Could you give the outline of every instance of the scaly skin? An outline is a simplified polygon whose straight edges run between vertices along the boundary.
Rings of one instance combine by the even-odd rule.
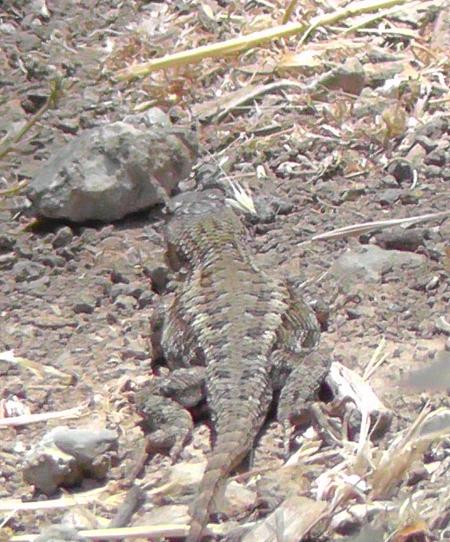
[[[168,258],[174,270],[184,266],[187,270],[183,280],[176,287],[174,299],[167,312],[161,338],[161,344],[169,365],[175,367],[186,362],[206,365],[206,384],[207,402],[213,425],[215,437],[213,446],[199,490],[191,508],[191,523],[187,542],[200,542],[211,511],[214,498],[220,484],[250,451],[267,414],[274,390],[281,387],[279,380],[293,369],[299,353],[316,345],[319,335],[319,328],[314,314],[307,304],[297,298],[283,281],[276,281],[257,268],[244,243],[245,230],[237,215],[223,204],[210,201],[201,201],[186,206],[170,221],[167,232]]]

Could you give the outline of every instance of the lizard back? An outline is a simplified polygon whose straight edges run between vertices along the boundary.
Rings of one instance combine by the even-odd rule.
[[[245,228],[231,209],[208,202],[190,206],[185,215],[174,217],[167,230],[168,260],[175,270],[182,265],[186,267],[184,281],[179,284],[169,311],[164,341],[168,345],[183,330],[184,350],[193,352],[200,349],[206,368],[207,401],[214,428],[215,439],[198,493],[191,508],[191,525],[187,542],[199,541],[206,525],[219,484],[242,460],[250,450],[265,419],[272,397],[272,385],[270,378],[272,364],[271,357],[288,314],[291,298],[290,292],[283,282],[272,279],[255,265],[245,245]],[[308,335],[308,326],[312,334],[316,332],[316,322],[296,322]]]

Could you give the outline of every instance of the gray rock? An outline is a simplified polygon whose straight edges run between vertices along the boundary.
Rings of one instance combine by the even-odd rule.
[[[76,302],[73,307],[73,311],[77,314],[92,314],[96,306],[96,299],[94,298],[88,297],[86,296]]]
[[[52,244],[54,248],[60,248],[70,244],[73,239],[73,233],[71,228],[66,226],[58,230]]]
[[[395,178],[391,175],[385,175],[385,176],[382,180],[382,186],[388,188],[394,189],[398,189],[399,185]]]
[[[118,295],[118,296],[114,302],[115,306],[123,309],[132,310],[136,308],[138,304],[138,301],[133,297],[129,295]]]
[[[446,162],[446,154],[444,150],[442,149],[436,149],[428,154],[425,158],[425,164],[439,166],[444,166]]]
[[[414,205],[418,203],[419,203],[419,198],[415,193],[407,192],[406,193],[402,193],[400,196],[400,200],[402,204],[407,205]]]
[[[149,306],[154,302],[155,296],[154,292],[150,290],[145,290],[141,295],[139,299],[139,308],[142,309]]]
[[[50,218],[66,219],[76,222],[91,220],[110,221],[117,220],[127,215],[164,202],[180,181],[189,175],[196,152],[196,141],[191,132],[165,126],[161,123],[155,124],[149,129],[144,122],[131,122],[129,118],[127,122],[117,122],[88,130],[76,137],[47,161],[43,168],[31,182],[28,194],[34,212],[38,215]]]
[[[44,529],[39,536],[34,539],[35,542],[87,542],[88,539],[80,535],[76,530],[71,527],[63,525],[53,525]]]
[[[15,245],[16,241],[13,237],[5,234],[0,234],[0,253],[7,252],[11,251]]]
[[[56,427],[45,435],[40,442],[29,451],[25,457],[23,465],[23,477],[26,482],[33,485],[47,495],[51,495],[61,486],[69,487],[78,483],[86,476],[102,480],[106,475],[116,452],[118,436],[114,431],[88,428],[84,429],[70,429],[66,427]]]
[[[105,429],[101,429],[94,431],[90,428],[69,429],[65,427],[59,427],[52,434],[54,444],[62,451],[71,455],[85,466],[93,463],[97,457],[112,449],[117,449],[118,434],[114,431]]]
[[[375,236],[375,241],[378,246],[385,249],[393,249],[403,251],[409,251],[413,252],[425,244],[425,239],[427,234],[427,230],[418,228],[412,229],[406,229],[399,227],[389,230],[385,230]]]
[[[24,282],[36,280],[44,274],[46,270],[44,266],[33,262],[25,261],[19,261],[14,265],[13,272],[14,273],[16,282]]]
[[[395,268],[399,268],[405,266],[415,268],[425,264],[426,258],[422,255],[394,250],[385,250],[373,245],[359,247],[359,250],[350,250],[341,255],[332,266],[331,272],[340,283],[375,283],[380,282],[383,275]]]
[[[385,190],[383,190],[376,196],[381,205],[390,205],[394,203],[399,199],[401,195],[401,190],[399,189],[393,188],[389,188]]]
[[[37,258],[36,258],[39,263],[41,263],[46,266],[51,268],[58,267],[62,267],[66,264],[66,260],[62,257],[57,255],[49,254],[45,254],[41,256]]]
[[[410,163],[402,158],[396,158],[391,161],[387,167],[387,172],[395,178],[397,182],[401,185],[405,183],[411,183],[414,178],[414,171]]]
[[[436,165],[428,165],[425,170],[425,173],[427,177],[438,177],[441,175],[441,171],[442,171],[441,167]]]
[[[418,135],[415,140],[415,141],[423,147],[427,153],[430,153],[436,149],[438,145],[438,141],[435,140],[425,135]]]
[[[6,270],[8,270],[12,269],[17,260],[16,256],[13,254],[2,254],[4,255],[0,255],[0,269],[1,271]]]

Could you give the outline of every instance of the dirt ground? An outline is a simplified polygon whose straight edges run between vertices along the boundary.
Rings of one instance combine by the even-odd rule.
[[[27,182],[55,150],[85,129],[118,119],[154,104],[169,113],[174,122],[187,125],[197,121],[201,155],[190,179],[182,183],[181,190],[211,187],[223,174],[249,188],[268,216],[254,227],[253,247],[259,264],[269,271],[307,282],[304,295],[332,307],[321,345],[332,352],[333,359],[362,374],[379,346],[386,359],[369,380],[379,398],[395,414],[384,443],[409,426],[427,403],[431,409],[450,406],[449,247],[450,222],[444,218],[425,221],[408,229],[375,229],[351,236],[308,242],[312,235],[359,223],[411,217],[448,210],[450,200],[449,59],[439,48],[439,7],[425,3],[421,13],[391,19],[387,27],[405,32],[362,34],[353,40],[324,29],[311,37],[312,43],[333,43],[317,65],[277,69],[281,57],[300,49],[297,38],[284,39],[228,58],[208,59],[196,65],[156,72],[149,77],[130,82],[114,81],[117,71],[134,62],[259,30],[272,18],[277,25],[288,2],[248,2],[34,1],[27,3],[12,0],[0,6],[0,136],[17,133],[47,101],[54,78],[62,77],[63,91],[56,107],[48,109],[0,162],[0,354],[9,351],[38,365],[30,368],[0,360],[0,419],[30,413],[44,413],[80,407],[77,417],[0,428],[0,504],[5,524],[15,535],[37,533],[43,526],[60,520],[65,510],[8,512],[1,504],[5,499],[44,500],[23,481],[19,465],[26,451],[54,425],[99,426],[119,429],[119,462],[108,475],[108,483],[123,481],[144,446],[133,403],[133,391],[144,383],[152,369],[148,322],[159,295],[151,289],[151,272],[160,265],[163,249],[161,212],[153,210],[113,224],[77,225],[41,222],[33,227],[24,195]],[[423,474],[396,489],[389,498],[408,509],[410,516],[396,514],[384,520],[384,538],[414,521],[426,524],[415,540],[450,540],[449,488],[450,443],[448,436],[429,448],[414,470]],[[204,114],[228,94],[242,87],[288,80],[305,85],[352,57],[367,67],[365,88],[378,89],[368,64],[383,81],[392,79],[387,64],[403,65],[403,87],[395,93],[379,93],[370,106],[340,84],[321,93],[287,86],[264,91],[217,118]],[[356,275],[360,245],[423,255],[423,265],[392,265],[373,278],[368,270]],[[445,124],[424,134],[430,147],[415,167],[416,180],[388,166],[408,153],[407,139],[418,126],[433,126],[437,119]],[[184,459],[195,458],[208,448],[207,428],[198,426]],[[143,480],[153,480],[169,462],[158,457],[149,461]],[[335,271],[337,259],[351,249],[352,266],[343,275]],[[271,465],[270,444],[256,455],[260,466]],[[108,519],[118,503],[106,503],[95,513]],[[302,9],[305,16],[315,15],[318,4],[308,3]],[[340,535],[326,531],[321,540],[336,540],[350,532]],[[146,512],[146,505],[132,520],[139,525]],[[99,486],[91,480],[81,490]],[[426,91],[432,97],[422,103]],[[434,52],[426,59],[423,50]]]

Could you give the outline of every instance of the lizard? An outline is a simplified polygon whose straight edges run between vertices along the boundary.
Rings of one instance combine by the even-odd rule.
[[[210,198],[202,198],[181,205],[174,213],[166,228],[167,262],[174,272],[182,271],[181,279],[175,284],[173,300],[158,317],[153,336],[154,349],[161,351],[170,369],[197,366],[204,368],[207,405],[213,428],[213,444],[197,494],[190,507],[191,520],[186,542],[198,542],[202,538],[219,488],[228,475],[249,453],[268,413],[274,395],[278,395],[278,417],[283,424],[289,423],[291,414],[296,417],[303,412],[308,401],[312,400],[328,370],[328,362],[314,356],[320,333],[319,325],[312,309],[285,280],[273,278],[257,266],[246,242],[247,230],[236,212],[221,201]],[[168,411],[167,425],[180,422],[173,408],[159,409],[152,402],[151,411],[159,416]],[[176,454],[180,450],[193,425],[188,425],[175,442]],[[292,402],[297,413],[292,414]]]

